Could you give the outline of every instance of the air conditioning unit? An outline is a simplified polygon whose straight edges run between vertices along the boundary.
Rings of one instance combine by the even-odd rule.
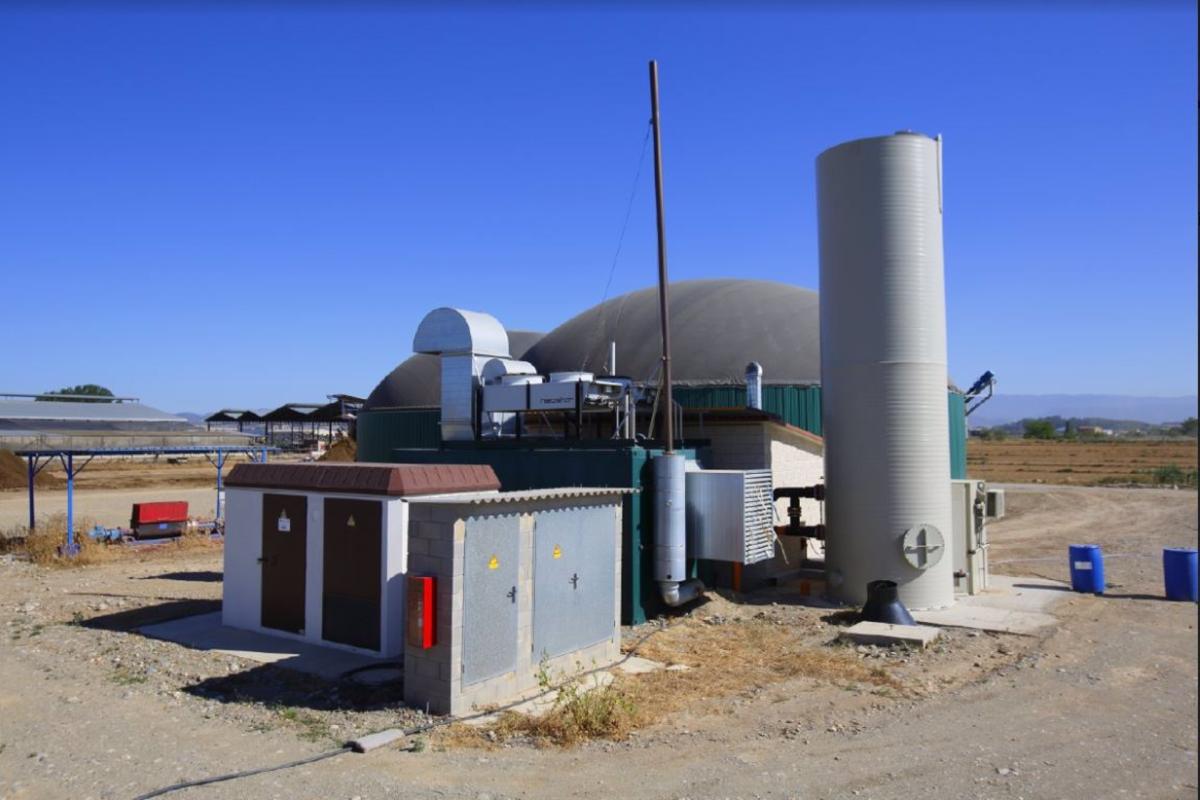
[[[967,479],[951,481],[952,496],[953,542],[951,548],[954,561],[954,584],[956,593],[976,595],[988,587],[987,541],[986,523],[989,499],[992,493],[988,491],[985,482]]]
[[[689,557],[738,563],[748,565],[773,558],[775,553],[773,489],[770,470],[699,470],[686,473],[686,517]]]

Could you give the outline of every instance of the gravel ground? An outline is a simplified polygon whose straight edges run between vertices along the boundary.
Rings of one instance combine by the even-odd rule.
[[[956,630],[925,654],[862,647],[849,651],[866,662],[883,664],[905,684],[903,694],[802,677],[750,686],[732,695],[697,703],[623,742],[597,742],[567,751],[512,744],[488,750],[444,748],[436,735],[420,753],[391,748],[365,756],[354,755],[178,793],[178,797],[380,798],[735,797],[1196,797],[1196,607],[1161,601],[1160,547],[1196,544],[1196,494],[1170,491],[1030,487],[1009,490],[1010,518],[991,526],[995,572],[1065,577],[1065,545],[1079,539],[1101,543],[1111,553],[1109,597],[1066,594],[1057,609],[1064,623],[1044,638],[978,635]],[[218,553],[154,553],[77,570],[45,569],[6,559],[0,571],[0,798],[129,797],[178,780],[284,762],[321,752],[354,735],[423,719],[395,702],[394,691],[308,681],[284,671],[148,639],[128,630],[156,618],[215,608],[220,592]],[[807,625],[817,647],[835,637],[840,619],[777,595],[742,607],[719,599],[697,613],[719,624]]]

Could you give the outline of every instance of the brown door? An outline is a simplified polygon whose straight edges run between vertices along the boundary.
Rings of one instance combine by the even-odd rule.
[[[306,518],[306,498],[300,495],[263,494],[262,543],[261,626],[302,634],[305,626]]]
[[[375,651],[379,651],[381,618],[380,607],[382,575],[381,563],[382,525],[382,503],[373,501],[326,498],[324,509],[324,543],[322,639]]]

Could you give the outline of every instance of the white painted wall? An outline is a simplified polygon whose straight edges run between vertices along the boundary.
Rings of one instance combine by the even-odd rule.
[[[304,640],[325,646],[386,657],[402,657],[404,642],[405,591],[404,578],[407,567],[407,504],[400,498],[383,498],[372,495],[332,494],[274,491],[268,493],[289,495],[304,494],[307,505],[305,627],[300,635],[261,626],[261,558],[262,489],[230,488],[227,492],[222,620],[225,625],[251,630],[283,638]],[[323,612],[324,501],[327,497],[383,502],[381,549],[381,651],[377,653],[322,639]]]
[[[381,561],[383,587],[381,621],[383,628],[381,635],[382,653],[389,657],[403,658],[405,641],[406,597],[406,578],[408,559],[408,527],[409,503],[395,497],[385,504],[383,526],[383,555]]]
[[[261,533],[262,493],[258,490],[231,488],[226,490],[222,622],[232,627],[256,630],[260,628],[261,614],[261,565],[257,562],[261,555]]]

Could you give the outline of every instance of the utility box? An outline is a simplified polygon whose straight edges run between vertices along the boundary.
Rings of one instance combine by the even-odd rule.
[[[774,510],[771,470],[698,470],[686,472],[686,518],[689,558],[725,561],[748,565],[770,559],[775,555]]]
[[[499,483],[490,467],[344,464],[237,464],[227,479],[222,620],[227,625],[384,657],[399,657],[404,649],[408,543],[408,497],[473,490],[497,491]]]
[[[988,488],[986,494],[986,517],[994,519],[999,519],[1005,517],[1005,490]]]
[[[556,678],[613,663],[620,657],[619,643],[622,499],[629,489],[580,487],[503,493],[485,492],[409,499],[409,568],[414,574],[432,578],[435,585],[435,644],[429,648],[410,641],[405,648],[405,702],[415,707],[455,715],[508,702],[539,690],[539,674],[544,669]]]
[[[986,528],[987,508],[989,493],[983,480],[951,480],[953,530],[951,550],[954,561],[954,585],[956,593],[972,595],[978,594],[987,588],[989,576],[987,557],[988,545]]]
[[[156,502],[133,503],[130,526],[136,539],[179,536],[186,530],[189,518],[188,503],[184,501],[160,501]]]

